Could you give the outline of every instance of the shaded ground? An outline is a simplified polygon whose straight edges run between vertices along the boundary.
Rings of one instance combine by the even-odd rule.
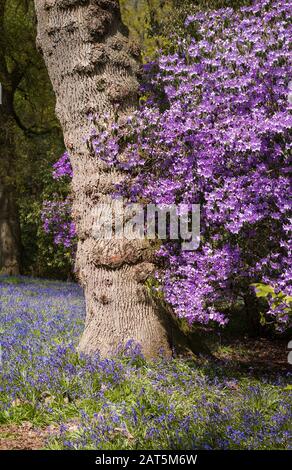
[[[226,341],[224,341],[216,347],[213,353],[216,358],[225,362],[228,364],[230,362],[239,367],[253,369],[260,372],[283,372],[291,370],[292,373],[292,367],[288,362],[288,340],[272,340],[265,338],[252,339],[237,339]]]

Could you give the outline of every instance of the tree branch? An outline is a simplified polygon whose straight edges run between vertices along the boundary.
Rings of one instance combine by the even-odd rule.
[[[24,133],[27,137],[40,136],[46,135],[51,133],[53,130],[58,128],[57,124],[49,128],[40,129],[38,130],[33,126],[29,128],[24,125],[17,113],[15,109],[14,103],[13,102],[12,110],[12,114],[15,121],[17,125]]]

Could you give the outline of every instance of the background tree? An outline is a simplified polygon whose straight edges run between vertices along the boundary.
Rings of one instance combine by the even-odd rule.
[[[54,97],[43,61],[35,47],[35,16],[32,2],[23,0],[1,0],[0,25],[1,34],[0,43],[0,80],[2,84],[3,103],[0,107],[1,131],[0,192],[1,203],[0,230],[0,271],[7,274],[17,274],[21,267],[23,272],[45,271],[39,264],[39,255],[42,251],[39,246],[37,234],[40,223],[40,207],[43,189],[47,186],[50,166],[63,147],[62,138],[54,112]]]
[[[16,205],[14,180],[13,176],[15,169],[15,146],[14,137],[13,100],[14,92],[18,85],[21,79],[21,71],[14,68],[13,62],[9,65],[6,60],[7,41],[6,43],[4,22],[5,16],[5,0],[1,0],[0,5],[0,43],[1,47],[0,64],[0,78],[2,89],[2,98],[0,120],[1,131],[0,140],[0,151],[1,155],[0,170],[0,271],[6,274],[18,274],[20,267],[20,234],[18,214]]]

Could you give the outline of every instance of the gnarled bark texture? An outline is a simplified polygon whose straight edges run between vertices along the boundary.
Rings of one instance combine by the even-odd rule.
[[[63,128],[65,143],[70,155],[74,174],[72,186],[74,199],[73,212],[79,239],[76,262],[76,270],[85,290],[87,315],[85,329],[79,345],[80,351],[90,354],[98,350],[104,355],[110,354],[117,346],[133,339],[141,344],[145,356],[156,356],[161,349],[170,354],[168,323],[145,290],[143,283],[153,270],[152,255],[148,245],[144,241],[110,240],[96,240],[93,235],[93,208],[100,203],[112,204],[113,185],[123,177],[117,170],[109,168],[91,154],[83,139],[91,129],[87,114],[96,113],[101,116],[106,112],[112,113],[118,106],[121,119],[134,109],[137,103],[138,84],[137,80],[139,51],[128,39],[126,30],[121,21],[118,0],[35,0],[38,23],[37,43],[44,57],[56,96],[56,112]]]

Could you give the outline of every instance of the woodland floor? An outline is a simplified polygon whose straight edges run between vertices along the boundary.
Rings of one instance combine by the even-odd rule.
[[[215,335],[208,345],[213,355],[212,360],[201,356],[194,360],[177,359],[169,363],[147,363],[132,351],[125,358],[88,364],[80,362],[74,350],[84,323],[84,300],[81,290],[74,284],[23,278],[0,278],[0,326],[2,353],[0,400],[0,450],[21,450],[79,448],[95,448],[101,443],[102,448],[110,449],[157,448],[192,449],[195,444],[188,437],[197,433],[203,448],[263,448],[273,448],[274,441],[276,448],[289,448],[290,411],[292,366],[287,363],[287,339],[249,338],[219,337]],[[183,431],[182,437],[173,436],[168,440],[172,428],[183,429],[189,418],[193,414],[192,431]],[[165,416],[169,419],[168,428],[164,428]],[[110,428],[104,428],[104,415]],[[211,411],[206,416],[206,405]],[[226,412],[229,417],[230,423],[226,421]],[[64,423],[66,430],[60,431]]]
[[[269,340],[265,338],[256,339],[230,340],[229,344],[219,347],[214,354],[217,359],[225,361],[227,367],[229,360],[233,365],[233,367],[240,369],[252,369],[257,373],[261,373],[265,371],[288,371],[292,369],[287,362],[287,342],[282,340]],[[19,425],[14,424],[0,425],[0,450],[35,450],[44,448],[46,440],[52,433],[52,427],[35,428],[31,422],[24,422]]]
[[[34,428],[30,422],[24,422],[20,425],[13,424],[7,425],[0,425],[0,450],[35,450],[44,448],[44,444],[47,433],[45,429]]]

